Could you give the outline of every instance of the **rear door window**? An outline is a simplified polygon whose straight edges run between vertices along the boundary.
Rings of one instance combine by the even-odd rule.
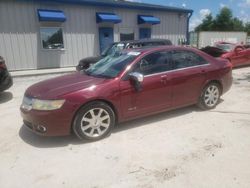
[[[191,67],[203,65],[208,64],[208,62],[203,58],[197,54],[193,52],[189,51],[175,51],[172,53],[173,69],[181,69]]]

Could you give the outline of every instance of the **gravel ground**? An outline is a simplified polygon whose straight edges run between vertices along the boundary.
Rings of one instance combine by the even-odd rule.
[[[232,89],[222,97],[222,101],[215,110],[207,111],[201,111],[194,106],[124,123],[115,129],[110,137],[94,143],[79,142],[74,136],[50,138],[36,136],[24,127],[19,113],[19,109],[24,91],[29,85],[52,76],[45,76],[14,79],[15,84],[10,90],[0,94],[0,188],[35,188],[39,187],[82,188],[138,188],[164,188],[168,187],[173,188],[250,188],[250,67],[234,70],[234,83]]]

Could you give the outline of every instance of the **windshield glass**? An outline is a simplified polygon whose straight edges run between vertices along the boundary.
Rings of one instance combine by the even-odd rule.
[[[117,43],[117,44],[110,45],[109,47],[104,50],[102,54],[103,56],[114,55],[114,54],[119,52],[123,50],[125,48],[125,44],[121,43]]]
[[[234,47],[234,45],[228,44],[217,44],[216,47],[228,52],[232,51]]]
[[[120,53],[122,52],[118,53],[113,54],[115,55],[110,55],[102,59],[85,71],[86,74],[92,76],[96,77],[113,78],[117,77],[120,72],[124,70],[127,66],[128,65],[141,53],[135,52],[126,52]]]

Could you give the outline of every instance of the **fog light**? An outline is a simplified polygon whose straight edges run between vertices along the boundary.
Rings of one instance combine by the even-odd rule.
[[[46,127],[39,125],[37,127],[37,131],[42,132],[40,133],[45,133],[47,129],[46,128]]]

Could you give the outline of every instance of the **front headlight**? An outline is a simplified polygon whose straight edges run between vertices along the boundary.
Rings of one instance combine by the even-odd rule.
[[[52,110],[60,109],[64,103],[66,101],[64,100],[45,100],[33,99],[32,102],[32,109],[37,110],[47,111]]]

